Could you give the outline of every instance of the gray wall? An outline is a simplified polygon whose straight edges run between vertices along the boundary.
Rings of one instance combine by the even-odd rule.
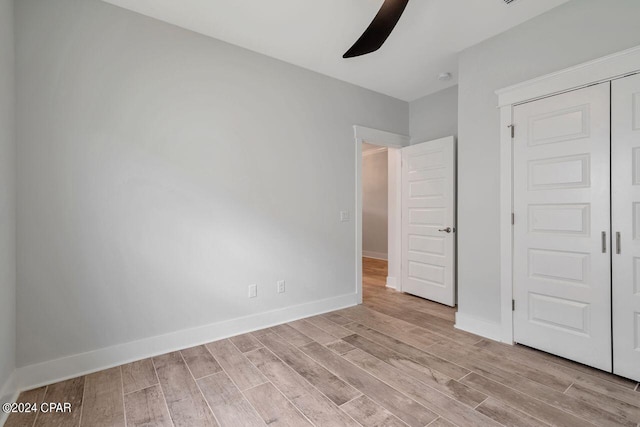
[[[386,259],[388,254],[388,154],[386,150],[381,152],[376,152],[363,156],[362,169],[363,209],[363,238],[362,247],[364,255],[379,256]]]
[[[408,104],[106,4],[97,0],[21,0],[16,4],[18,111],[18,362],[19,366],[256,313],[355,292],[355,222],[340,223],[339,210],[355,211],[355,149],[352,125],[358,124],[404,134],[408,133]],[[247,285],[257,282],[259,298],[247,299]],[[287,280],[287,293],[276,295],[276,280]]]
[[[428,141],[458,134],[458,86],[454,86],[421,98],[410,103],[410,132],[412,144]]]
[[[16,207],[15,203],[15,166],[14,109],[15,94],[14,75],[13,1],[14,0],[0,0],[0,402],[6,402],[6,396],[2,396],[2,389],[15,366],[16,336],[16,295],[15,240],[16,231],[15,216]]]
[[[460,56],[459,75],[458,214],[459,310],[468,315],[496,322],[500,321],[499,245],[499,118],[494,90],[590,60],[640,44],[640,0],[574,0],[511,30],[465,51]]]

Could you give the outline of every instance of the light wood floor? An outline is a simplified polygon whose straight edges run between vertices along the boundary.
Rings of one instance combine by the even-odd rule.
[[[371,258],[364,257],[363,260],[363,285],[379,286],[386,287],[386,280],[388,273],[388,265],[387,261]]]
[[[20,402],[73,402],[72,414],[34,414],[12,415],[5,426],[266,426],[427,426],[638,426],[640,422],[640,394],[637,383],[524,347],[502,345],[453,328],[454,309],[388,290],[384,286],[385,266],[365,260],[365,301],[363,305],[148,359],[22,393]]]

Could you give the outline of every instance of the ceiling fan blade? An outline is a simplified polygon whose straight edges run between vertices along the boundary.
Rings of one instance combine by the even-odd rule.
[[[366,30],[350,49],[343,55],[343,58],[349,58],[364,55],[376,51],[382,46],[393,30],[402,15],[409,0],[385,0],[377,14]]]

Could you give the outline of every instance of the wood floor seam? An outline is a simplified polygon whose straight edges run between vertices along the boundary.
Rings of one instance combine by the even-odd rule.
[[[574,417],[579,418],[584,421],[588,425],[595,426],[597,425],[593,424],[588,420],[579,415],[569,412],[555,405],[550,404],[530,395],[526,395],[526,396],[539,402],[545,405],[547,405]],[[475,372],[475,374],[486,379],[487,380],[495,382],[500,384],[504,387],[508,388],[514,393],[525,394],[509,386],[499,382],[485,377]],[[530,414],[528,415],[535,416],[534,414]]]
[[[231,377],[219,360],[218,363],[225,374],[231,381],[235,386],[244,399],[257,415],[260,416],[258,411],[247,397],[242,389],[238,385],[234,380],[232,376]],[[205,400],[214,417],[216,417],[215,412],[214,412],[206,398]],[[233,342],[229,339],[229,343],[234,347],[242,354],[242,353]],[[207,346],[204,347],[211,353],[215,360],[215,356]],[[265,384],[268,380],[261,384],[256,385],[255,387]],[[200,390],[200,387],[196,379],[196,383]],[[223,425],[219,422],[218,423],[219,425]],[[215,373],[211,375],[217,375]],[[250,364],[251,362],[247,359]]]
[[[327,367],[307,354],[303,352],[304,354],[320,366],[325,369],[337,378],[339,379],[346,384],[350,383],[347,381],[338,374]],[[353,398],[349,399],[349,401],[342,404],[338,405],[340,407],[349,402],[354,400],[364,394],[361,391],[354,387],[354,389],[358,391],[360,395]],[[283,337],[278,334],[274,332],[274,336],[275,335],[279,336],[282,340],[286,342],[286,341]],[[299,348],[298,348],[301,352],[303,350]],[[352,384],[351,387],[353,387]]]
[[[440,397],[441,401],[440,403],[431,401],[425,398],[428,402],[428,406],[410,393],[410,390],[403,390],[381,377],[369,369],[369,373],[394,388],[441,417],[445,418],[445,412],[451,419],[450,412],[454,409],[450,407],[445,409],[445,405],[462,405],[463,409],[469,412],[473,411],[475,408],[464,403],[423,382],[419,379],[415,379],[410,377],[404,380],[410,383],[412,379],[425,390],[432,390],[432,393]],[[389,367],[387,369],[396,375],[401,376],[407,376],[408,374],[398,370],[394,367],[387,364],[383,361],[381,361],[384,365]],[[475,414],[481,419],[481,414],[477,413]],[[418,397],[424,398],[421,393]],[[485,395],[484,401],[488,396]],[[445,403],[441,402],[443,398]],[[366,369],[363,365],[361,368]]]
[[[457,400],[461,403],[466,404],[465,403],[455,398],[455,397],[445,393],[432,385],[427,383],[420,378],[414,377],[416,381],[420,382],[427,390],[432,390],[432,392],[439,393],[444,398],[450,399]],[[370,353],[369,354],[382,362],[395,372],[396,369],[400,374],[405,375],[410,375],[409,373],[401,370],[394,366],[390,364],[386,361]],[[489,396],[483,395],[484,397],[481,402],[476,405],[477,406],[483,402]],[[390,383],[389,385],[393,387]],[[349,360],[349,358],[346,359]]]
[[[527,394],[532,397],[542,401],[551,406],[568,413],[586,419],[596,418],[600,417],[601,422],[611,422],[612,418],[620,418],[616,411],[601,411],[596,407],[585,402],[580,402],[572,397],[562,393],[557,396],[561,400],[547,399],[547,393],[542,394],[542,398],[538,395],[532,394],[520,388],[520,383],[515,386],[498,378],[489,377],[480,373],[479,375],[522,393]],[[522,384],[526,384],[534,380],[526,377],[521,377]],[[548,394],[552,395],[559,392],[548,388]],[[544,384],[537,383],[537,387],[547,389]],[[575,408],[576,405],[583,406],[579,410]],[[620,425],[625,425],[624,423],[620,422]]]
[[[244,354],[244,352],[237,346],[232,338],[234,337],[232,337],[228,338],[228,339],[232,346],[236,348],[241,354]],[[205,344],[205,347],[209,353],[211,353],[214,358],[215,358],[209,349]]]
[[[359,399],[361,397],[365,395],[361,393],[361,394],[338,406],[341,407],[350,403],[354,401],[355,400]]]
[[[361,371],[367,375],[369,375],[384,384],[388,387],[404,396],[408,399],[426,410],[434,413],[439,416],[442,416],[427,408],[423,405],[417,402],[412,398],[402,391],[394,387],[370,372],[367,371],[354,364],[347,359],[341,358],[347,363],[348,363],[356,369]],[[313,359],[320,364],[347,383],[351,383],[349,381],[331,369],[319,360]],[[379,400],[371,396],[367,396],[371,399],[376,402],[381,406],[386,407],[386,405]],[[399,418],[404,421],[399,415],[394,413]],[[393,413],[392,409],[386,408],[389,410]],[[361,390],[359,390],[361,393],[366,394]]]
[[[151,363],[155,374],[158,379],[158,385],[160,392],[162,396],[162,400],[169,415],[169,419],[173,427],[175,427],[175,424],[171,415],[165,393],[163,389],[162,385],[159,380],[159,376],[158,375],[156,366],[154,361],[153,358],[150,358]]]
[[[539,367],[560,378],[566,378],[568,381],[567,387],[570,383],[582,383],[586,386],[594,389],[598,385],[607,388],[613,388],[628,389],[623,384],[627,383],[632,383],[631,389],[635,386],[635,382],[590,368],[579,364],[519,345],[510,346],[508,351],[505,350],[506,344],[499,343],[486,340],[482,340],[477,346],[500,357],[504,357],[516,363],[525,363]]]
[[[389,387],[393,388],[397,391],[418,404],[424,407],[424,405],[420,404],[421,403],[415,401],[412,397],[408,395],[404,392],[395,388],[389,384],[373,374],[369,374],[388,385]],[[439,418],[443,418],[444,416],[440,413],[433,409],[428,408],[424,408],[427,409],[435,413]],[[426,425],[430,424],[436,421],[437,419],[436,417],[436,420],[434,420],[427,424]]]
[[[82,425],[83,407],[84,409],[85,395],[86,387],[83,386],[82,403],[81,407],[80,408],[80,413],[79,417],[78,426],[80,426]],[[45,394],[45,400],[46,398],[46,392]],[[35,421],[34,424],[35,426]]]
[[[516,412],[516,411],[525,413],[527,415],[536,420],[538,426],[539,425],[545,427],[550,427],[553,425],[540,419],[533,415],[527,413],[511,406],[507,403],[503,404],[512,410],[512,411]],[[560,426],[555,426],[558,427],[562,427]]]
[[[346,384],[350,384],[342,378],[337,374],[330,369],[318,362],[309,356],[305,354],[308,357],[320,366],[327,370],[329,372],[337,378],[344,382]],[[363,393],[358,390],[354,388],[356,390],[360,393],[359,395],[340,405],[337,405],[340,409],[343,405],[356,399],[363,395]],[[320,393],[321,393],[331,400],[331,398],[324,393],[320,390],[319,389]],[[283,341],[285,339],[281,337],[281,336],[274,332],[274,336],[275,335],[279,336]],[[317,389],[314,384],[310,384]],[[277,354],[276,357],[278,357]]]
[[[37,411],[33,421],[31,425],[31,427],[35,427],[40,411]],[[42,402],[44,402],[46,397],[49,386],[48,385],[45,387],[45,391],[42,398]]]
[[[281,390],[267,378],[268,382],[295,408],[296,408],[305,419],[313,426],[315,426],[315,425],[304,413],[304,412],[299,409],[297,405],[288,398],[285,393]],[[251,360],[247,358],[247,359],[255,368],[259,370],[259,369]],[[253,406],[250,400],[248,398],[249,404]],[[259,387],[259,385],[254,387]],[[240,392],[244,395],[242,391]],[[255,408],[254,406],[254,410],[256,410]],[[240,351],[239,347],[238,350]]]
[[[457,379],[453,377],[451,378],[458,381],[465,376],[470,374],[472,372],[466,368],[465,368],[454,361],[445,358],[445,357],[428,352],[428,347],[418,348],[409,344],[404,343],[409,347],[413,348],[416,352],[425,353],[432,357],[449,363],[459,368],[470,372],[467,372],[462,376]],[[378,340],[374,340],[377,344],[386,348],[394,352],[398,352],[398,349],[393,347],[390,345],[382,343]],[[374,331],[384,336],[393,340],[397,340],[397,339],[388,335],[383,332],[376,329],[372,327],[366,327],[366,328]],[[401,353],[409,359],[410,359],[419,364],[425,365],[421,361],[417,360],[415,356],[408,355],[406,352]],[[361,335],[355,332],[354,332],[355,335]],[[364,339],[371,339],[365,336]],[[437,370],[437,369],[429,367],[431,369]]]
[[[146,386],[139,389],[138,389],[124,393],[123,391],[123,396],[128,396],[128,395],[152,388],[158,384],[154,384],[152,385]]]
[[[293,375],[295,375],[302,381],[322,396],[328,400],[326,401],[332,402],[331,398],[304,377],[298,373],[281,358],[276,354],[270,350],[265,347],[263,347],[251,351],[246,353],[245,354],[249,360],[255,367],[259,369],[253,362],[250,357],[249,358],[250,353],[258,352],[259,350],[264,349],[267,351],[282,364],[292,371]],[[342,413],[347,417],[351,418],[355,422],[358,424],[356,420],[352,418],[349,414],[342,410],[341,405],[335,405],[338,411]],[[280,390],[276,384],[272,384],[282,393],[286,397],[284,390]],[[293,401],[292,404],[300,409]],[[361,394],[355,398],[362,396]],[[300,411],[306,416],[302,410]],[[353,399],[349,400],[352,401]]]
[[[180,357],[182,358],[183,362],[192,378],[196,386],[204,401],[216,422],[219,427],[220,423],[216,415],[203,392],[198,382],[198,380],[193,373],[182,352],[183,351],[179,351]],[[211,356],[216,358],[213,355]]]
[[[122,366],[120,366],[119,369],[120,370],[121,388],[122,403],[124,419],[124,426],[127,427],[127,419],[126,408],[124,390],[124,375],[122,371]]]
[[[490,398],[489,397],[488,395],[486,398],[472,408],[475,410],[476,409]]]
[[[203,392],[198,382],[199,381],[194,378],[194,380],[199,391],[201,393],[208,408],[215,420],[218,425],[219,426],[223,426],[222,425],[219,420],[209,402]],[[216,374],[211,374],[214,375]]]
[[[474,371],[471,371],[469,372],[463,376],[456,380],[460,382],[461,381],[472,373]]]
[[[297,405],[293,402],[274,384],[270,381],[268,383],[272,385],[277,392],[281,394],[283,398],[287,400],[300,414],[303,417],[313,426],[315,427],[317,425],[311,421],[303,411],[300,410]],[[254,388],[260,387],[260,385],[253,387]],[[250,400],[249,403],[251,404]]]

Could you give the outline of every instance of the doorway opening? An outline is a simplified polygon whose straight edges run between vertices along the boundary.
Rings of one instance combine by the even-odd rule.
[[[363,286],[365,290],[371,287],[387,287],[389,251],[389,213],[394,208],[389,204],[393,202],[393,197],[389,198],[389,190],[393,185],[394,176],[388,172],[393,169],[393,165],[389,165],[389,151],[395,149],[363,142],[362,147],[362,252]]]
[[[367,281],[381,290],[388,288],[399,290],[400,258],[401,202],[400,197],[401,173],[401,148],[409,145],[409,137],[384,131],[354,125],[356,156],[356,207],[355,211],[356,229],[356,291],[360,303],[363,303],[363,264],[366,265]],[[362,204],[365,198],[368,204],[366,214]],[[363,178],[367,179],[366,196]],[[367,232],[366,243],[363,232]],[[366,165],[367,171],[362,168]]]
[[[356,126],[355,130],[356,142],[356,291],[362,304],[364,294],[369,290],[367,297],[389,292],[389,288],[452,307],[456,306],[455,265],[456,242],[455,211],[455,137],[448,137],[409,146],[408,137]]]

